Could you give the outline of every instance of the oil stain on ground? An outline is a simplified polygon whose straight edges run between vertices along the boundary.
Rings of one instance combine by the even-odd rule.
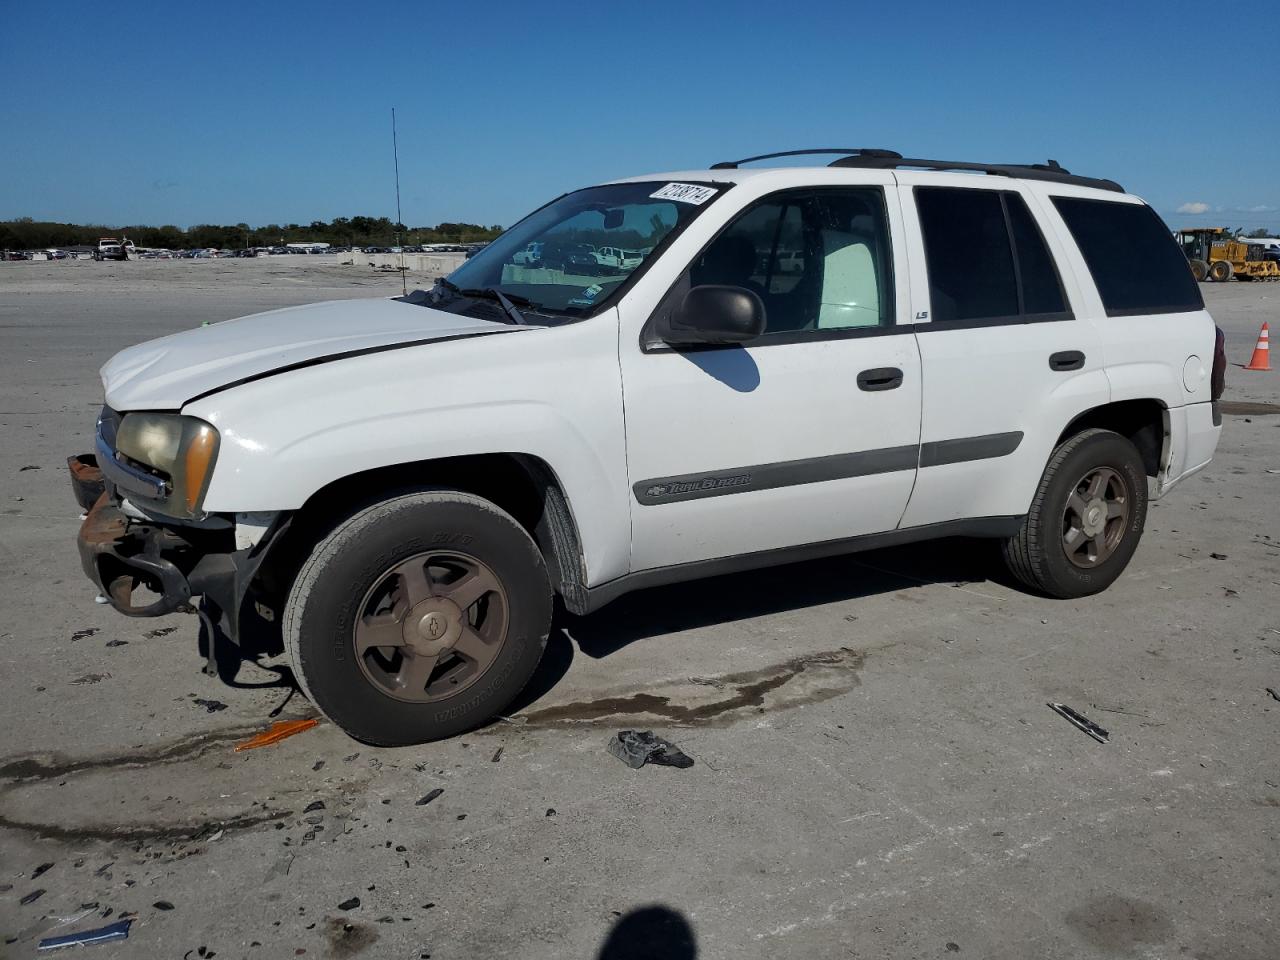
[[[526,713],[529,727],[547,727],[578,724],[607,718],[620,721],[633,717],[639,721],[659,719],[678,725],[725,725],[747,714],[786,709],[819,702],[844,694],[859,685],[865,654],[847,648],[801,656],[773,666],[707,680],[692,680],[687,684],[672,684],[665,694],[648,688],[645,692],[551,706]]]
[[[1139,946],[1164,943],[1173,936],[1173,924],[1155,905],[1110,894],[1091,901],[1067,913],[1064,920],[1073,931],[1095,948],[1108,953],[1122,956],[1134,953]]]
[[[114,783],[129,782],[138,793],[145,789],[140,780],[148,771],[161,771],[168,766],[180,767],[167,776],[172,780],[189,780],[196,765],[212,766],[230,745],[259,730],[256,725],[225,728],[213,733],[203,733],[161,745],[104,756],[73,758],[44,754],[13,757],[0,762],[0,809],[0,827],[54,840],[73,843],[91,841],[134,843],[189,841],[216,831],[232,832],[287,818],[290,812],[250,803],[238,811],[181,819],[171,816],[146,817],[119,822],[101,822],[91,813],[98,807],[85,801],[82,789],[51,806],[48,791],[74,783],[79,778],[89,778],[85,787],[92,792],[97,776],[110,776]],[[174,803],[152,804],[161,811],[181,809]],[[145,804],[135,798],[127,808],[139,813]],[[164,779],[148,784],[159,796]],[[47,808],[54,812],[47,818],[38,814]]]
[[[369,925],[339,918],[325,917],[324,930],[327,948],[326,956],[341,960],[358,955],[374,944],[378,939],[378,933]]]

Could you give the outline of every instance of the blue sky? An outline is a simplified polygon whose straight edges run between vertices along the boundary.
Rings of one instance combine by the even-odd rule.
[[[397,107],[404,220],[412,226],[454,220],[508,224],[562,191],[613,177],[696,166],[754,153],[807,146],[878,146],[918,156],[1010,162],[1055,159],[1075,172],[1114,178],[1152,203],[1171,223],[1280,228],[1280,116],[1274,82],[1252,110],[1241,108],[1240,92],[1273,74],[1280,28],[1275,19],[1218,15],[1202,2],[1006,3],[602,2],[343,3],[25,2],[2,0],[0,57],[7,92],[0,100],[0,216],[110,223],[300,222],[361,214],[395,216],[389,108]]]

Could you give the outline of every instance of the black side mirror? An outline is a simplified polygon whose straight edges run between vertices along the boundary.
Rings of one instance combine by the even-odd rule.
[[[763,302],[755,292],[741,287],[716,285],[704,285],[691,288],[667,319],[659,333],[663,341],[672,344],[731,344],[749,341],[763,334],[766,328],[766,316]]]

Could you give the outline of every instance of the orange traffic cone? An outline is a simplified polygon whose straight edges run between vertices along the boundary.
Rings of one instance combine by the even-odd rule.
[[[1261,328],[1258,340],[1250,363],[1243,368],[1247,370],[1267,371],[1271,370],[1269,362],[1269,328],[1268,323],[1264,322]]]

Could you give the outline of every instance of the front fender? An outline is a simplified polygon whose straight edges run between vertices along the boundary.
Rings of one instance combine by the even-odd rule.
[[[506,337],[489,337],[421,345],[318,364],[238,386],[191,403],[183,411],[216,425],[221,435],[220,451],[203,508],[212,513],[297,510],[319,489],[355,473],[406,463],[475,454],[522,453],[541,458],[555,470],[579,526],[590,584],[627,573],[630,543],[621,383],[616,359],[617,315],[612,312],[582,323]]]

